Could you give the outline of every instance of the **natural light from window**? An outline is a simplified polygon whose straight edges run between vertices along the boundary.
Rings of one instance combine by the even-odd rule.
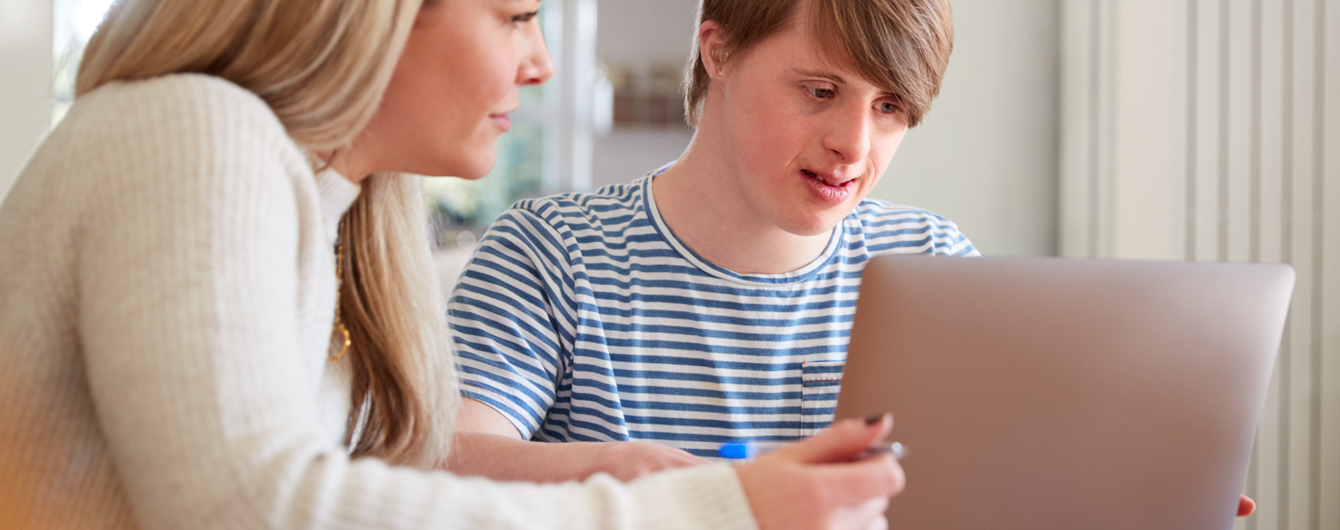
[[[53,123],[59,121],[64,115],[69,105],[73,101],[75,77],[83,49],[101,21],[114,0],[55,0],[54,5],[55,25],[53,29],[53,49],[55,69],[53,73],[53,96],[56,104],[53,115]]]

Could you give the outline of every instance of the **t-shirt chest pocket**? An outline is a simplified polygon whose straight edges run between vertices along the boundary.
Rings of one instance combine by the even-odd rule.
[[[801,434],[809,437],[833,422],[845,361],[836,361],[805,361],[802,365],[802,401]]]

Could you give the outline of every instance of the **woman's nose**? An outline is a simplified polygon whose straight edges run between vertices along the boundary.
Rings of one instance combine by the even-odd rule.
[[[555,65],[548,51],[542,34],[536,28],[534,38],[530,39],[530,50],[521,63],[518,74],[518,85],[532,85],[544,83],[554,75]]]

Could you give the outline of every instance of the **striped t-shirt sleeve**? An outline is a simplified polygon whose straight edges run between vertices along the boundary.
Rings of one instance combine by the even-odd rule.
[[[454,289],[448,307],[463,396],[486,403],[508,417],[526,440],[536,431],[553,404],[573,334],[571,273],[561,235],[542,219],[528,211],[513,208],[504,213],[485,233]]]
[[[849,235],[860,237],[866,251],[871,255],[890,253],[921,253],[948,256],[980,256],[979,252],[954,222],[928,211],[890,203],[880,200],[867,200],[862,202],[854,214],[860,226],[849,228]]]

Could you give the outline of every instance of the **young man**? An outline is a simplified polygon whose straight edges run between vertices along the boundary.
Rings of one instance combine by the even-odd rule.
[[[485,235],[454,291],[449,310],[466,398],[460,418],[453,471],[505,479],[570,480],[602,470],[624,480],[664,468],[706,463],[722,442],[734,440],[794,440],[831,423],[862,268],[873,254],[886,253],[976,254],[972,245],[950,221],[922,210],[865,199],[887,167],[907,129],[921,121],[936,94],[952,48],[951,10],[945,0],[704,0],[685,102],[697,134],[676,163],[626,185],[521,202],[502,215]]]
[[[704,0],[686,89],[690,123],[698,128],[689,149],[674,164],[626,185],[517,203],[490,228],[458,283],[449,307],[466,400],[458,424],[455,471],[504,479],[569,480],[604,471],[625,480],[661,469],[707,463],[722,442],[738,440],[793,440],[831,423],[862,270],[871,256],[882,253],[977,254],[953,223],[926,211],[864,199],[886,169],[906,131],[925,116],[938,90],[952,47],[952,22],[948,0]],[[1250,514],[1254,505],[1244,497],[1238,514]]]

